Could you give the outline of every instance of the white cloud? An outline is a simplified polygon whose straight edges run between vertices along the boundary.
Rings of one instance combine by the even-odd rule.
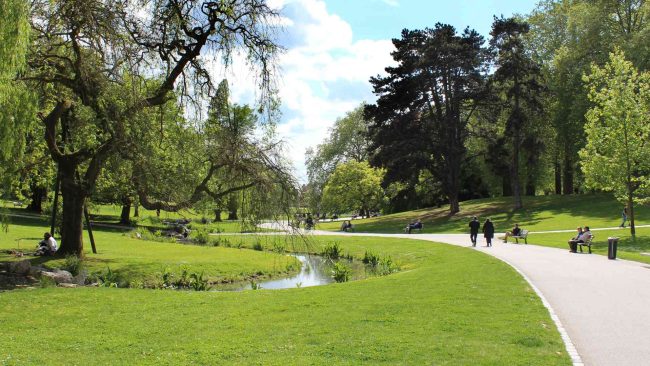
[[[334,121],[364,101],[373,102],[369,78],[383,72],[384,67],[394,64],[390,54],[394,47],[389,40],[354,40],[351,26],[337,15],[329,13],[323,0],[270,0],[269,5],[275,9],[284,8],[282,24],[285,30],[284,38],[290,40],[287,51],[278,59],[281,73],[278,87],[286,118],[279,124],[277,131],[288,143],[288,155],[296,167],[299,179],[305,181],[304,153],[307,148],[322,142]],[[254,78],[245,65],[245,57],[236,55],[229,72],[224,74],[219,63],[215,63],[212,74],[228,78],[234,102],[252,103],[256,94]],[[397,4],[396,0],[383,0],[384,2]]]

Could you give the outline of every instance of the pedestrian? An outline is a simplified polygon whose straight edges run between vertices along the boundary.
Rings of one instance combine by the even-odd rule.
[[[470,230],[470,239],[472,243],[472,246],[475,247],[477,243],[477,237],[479,230],[480,226],[480,222],[478,220],[476,216],[474,216],[472,220],[471,220],[469,224]]]
[[[484,235],[484,237],[487,243],[487,247],[491,247],[492,245],[492,239],[494,236],[494,228],[493,224],[489,218],[484,222],[482,230]]]
[[[618,227],[625,228],[625,224],[627,220],[627,208],[625,205],[622,212],[622,222],[620,226]]]

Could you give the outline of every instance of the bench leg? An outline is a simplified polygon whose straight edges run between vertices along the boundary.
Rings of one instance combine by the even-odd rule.
[[[525,242],[526,245],[527,243],[527,238],[524,238]]]
[[[589,254],[592,254],[591,245],[589,245],[588,248]]]
[[[519,238],[515,237],[516,244],[518,244],[518,239]]]

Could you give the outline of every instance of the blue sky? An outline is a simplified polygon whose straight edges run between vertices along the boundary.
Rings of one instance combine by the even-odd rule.
[[[286,155],[293,161],[298,177],[302,182],[306,181],[304,162],[305,150],[322,142],[335,120],[363,102],[373,103],[375,99],[368,79],[382,73],[384,68],[391,65],[392,38],[399,38],[402,29],[433,27],[437,22],[453,24],[460,32],[469,25],[487,38],[494,15],[527,14],[534,9],[537,0],[458,0],[454,1],[422,0],[268,0],[270,6],[281,10],[283,29],[278,40],[287,50],[279,59],[278,89],[282,103],[282,118],[276,130],[287,143]],[[255,95],[254,83],[245,83],[244,68],[234,68],[228,77],[235,102],[250,102],[251,96]]]

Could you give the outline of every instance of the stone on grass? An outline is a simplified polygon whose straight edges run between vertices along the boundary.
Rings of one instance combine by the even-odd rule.
[[[73,281],[73,277],[71,273],[67,271],[63,270],[58,270],[58,269],[51,272],[47,271],[45,271],[41,272],[41,277],[47,277],[51,279],[58,284],[65,283],[72,283]]]
[[[30,261],[28,260],[20,260],[22,261],[13,262],[9,264],[9,272],[15,274],[26,275],[30,273],[31,265]]]

